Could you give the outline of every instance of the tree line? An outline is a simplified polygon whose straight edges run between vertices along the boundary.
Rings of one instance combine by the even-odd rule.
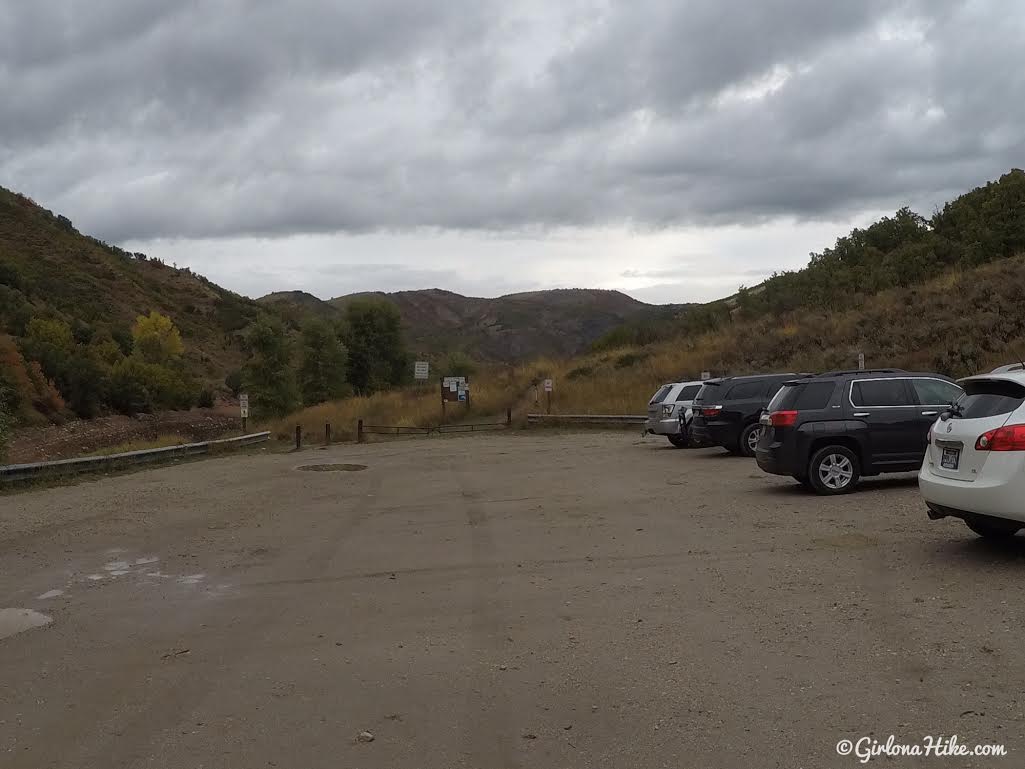
[[[155,311],[138,318],[129,330],[95,332],[84,323],[70,323],[58,317],[33,317],[26,322],[21,337],[0,334],[0,453],[13,425],[60,421],[70,415],[87,418],[110,412],[132,415],[160,410],[214,405],[214,388],[200,384],[186,362],[182,336],[172,319]],[[411,361],[404,345],[398,308],[384,300],[362,299],[352,301],[338,320],[309,319],[294,329],[272,314],[264,314],[245,332],[246,364],[226,376],[222,387],[235,396],[248,391],[255,416],[281,416],[302,406],[355,395],[365,395],[404,383],[410,376]]]

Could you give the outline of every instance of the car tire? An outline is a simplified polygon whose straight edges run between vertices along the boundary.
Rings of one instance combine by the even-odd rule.
[[[997,540],[1007,539],[1016,535],[1018,531],[1022,528],[1022,524],[1011,521],[1004,521],[995,519],[987,520],[977,520],[965,520],[965,524],[974,532],[978,535],[986,539]]]
[[[744,427],[741,433],[737,452],[743,456],[752,458],[755,454],[755,447],[761,434],[761,423],[753,423]]]
[[[822,448],[814,453],[809,463],[807,477],[811,488],[819,495],[835,495],[847,493],[854,489],[860,478],[860,462],[856,454],[850,448],[840,445],[830,445]]]
[[[689,437],[685,432],[680,434],[674,434],[666,435],[669,441],[675,448],[687,448],[689,445]]]

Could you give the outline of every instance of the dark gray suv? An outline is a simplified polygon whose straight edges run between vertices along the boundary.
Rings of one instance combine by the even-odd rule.
[[[861,476],[918,470],[926,453],[929,429],[942,411],[948,408],[962,394],[962,389],[949,378],[939,374],[902,371],[897,368],[831,372],[810,378],[786,382],[769,404],[761,420],[763,428],[755,453],[759,467],[770,473],[791,476],[820,494],[839,494],[853,490]]]

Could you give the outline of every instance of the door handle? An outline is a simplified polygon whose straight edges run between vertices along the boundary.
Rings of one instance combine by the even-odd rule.
[[[924,411],[920,413],[924,416],[935,416],[939,413],[936,411]]]
[[[867,417],[871,414],[868,412],[856,412],[851,415],[854,417]]]

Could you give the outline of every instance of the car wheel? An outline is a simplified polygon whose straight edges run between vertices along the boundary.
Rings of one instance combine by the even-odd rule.
[[[974,520],[965,520],[966,525],[974,532],[980,536],[989,539],[1006,539],[1014,536],[1023,525],[1017,522],[994,519],[984,520],[976,519]]]
[[[681,448],[685,448],[689,446],[688,436],[684,433],[682,434],[673,434],[667,435],[668,440],[674,447]]]
[[[809,464],[808,481],[815,492],[822,495],[833,495],[847,493],[855,487],[860,477],[860,463],[856,454],[845,446],[834,445],[822,448],[813,455]]]
[[[755,449],[761,434],[761,426],[758,422],[746,426],[741,433],[739,443],[739,453],[747,457],[753,457],[755,454]]]

